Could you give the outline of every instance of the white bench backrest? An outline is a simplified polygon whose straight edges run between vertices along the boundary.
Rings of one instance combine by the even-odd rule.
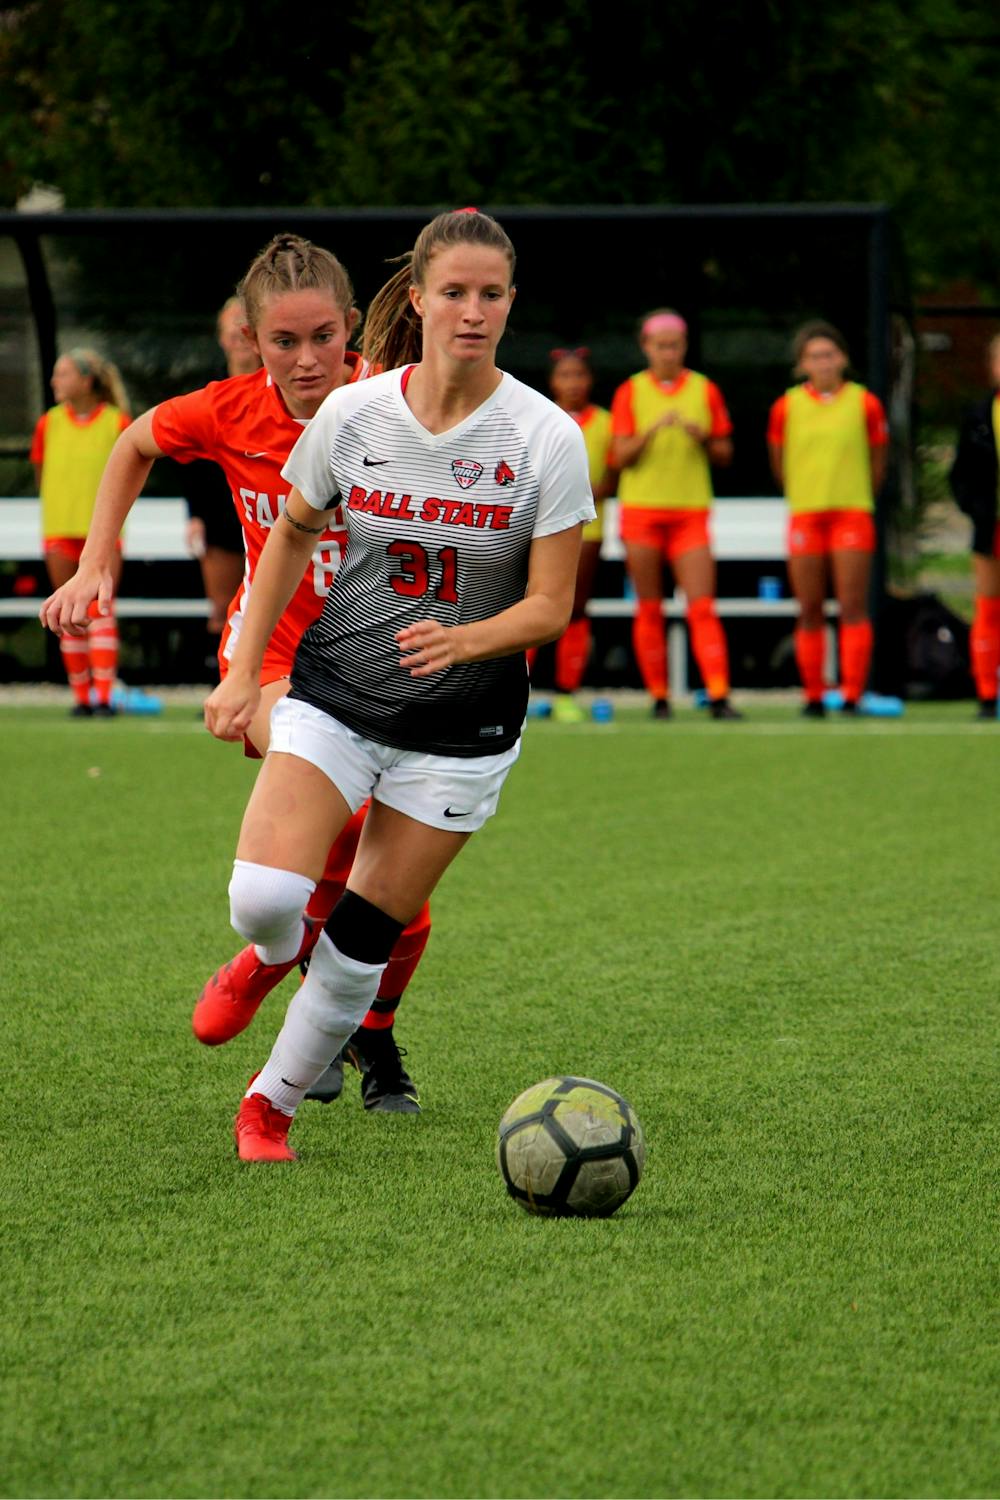
[[[784,499],[778,497],[718,498],[713,505],[710,526],[714,556],[721,561],[781,561],[787,557],[787,508]],[[605,512],[605,533],[601,554],[604,559],[615,561],[623,559],[624,549],[618,534],[618,500],[608,500]]]
[[[722,561],[777,561],[786,558],[786,536],[787,510],[783,498],[764,498],[717,499],[712,510],[711,527],[715,556]],[[125,529],[126,556],[140,560],[182,560],[190,556],[186,543],[187,508],[183,499],[141,497],[134,507]],[[0,499],[0,560],[37,560],[41,555],[40,507],[38,499]],[[618,535],[618,501],[610,499],[606,505],[606,521],[602,557],[619,561],[625,554]]]
[[[139,498],[125,526],[124,541],[126,556],[146,561],[188,559],[191,555],[186,543],[187,507],[182,498]],[[38,560],[41,556],[41,532],[40,503],[37,498],[0,498],[0,560]]]

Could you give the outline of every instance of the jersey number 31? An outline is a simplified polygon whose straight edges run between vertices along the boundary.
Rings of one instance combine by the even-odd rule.
[[[427,551],[419,542],[396,540],[389,544],[387,554],[400,560],[400,573],[389,578],[390,585],[397,594],[410,598],[424,597],[431,589],[431,561]],[[447,603],[457,604],[457,548],[446,545],[437,551],[436,557],[441,569],[440,581],[433,591],[437,598]]]

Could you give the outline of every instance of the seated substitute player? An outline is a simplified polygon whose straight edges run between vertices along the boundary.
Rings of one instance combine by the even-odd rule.
[[[231,603],[220,649],[220,670],[223,676],[236,645],[264,543],[281,512],[287,489],[280,466],[330,390],[361,380],[368,368],[360,355],[345,348],[357,321],[350,280],[336,256],[296,236],[277,236],[254,261],[240,286],[251,338],[263,361],[263,368],[166,402],[142,415],[117,444],[104,475],[78,576],[46,602],[41,617],[52,629],[78,635],[95,598],[103,610],[110,596],[110,560],[119,527],[141,490],[154,459],[165,454],[181,461],[210,458],[223,467],[246,540],[247,570],[243,585]],[[365,814],[362,808],[333,842],[306,911],[307,922],[294,943],[254,926],[255,939],[209,981],[194,1011],[193,1026],[198,1039],[212,1046],[229,1040],[248,1026],[263,998],[307,953],[346,885]],[[417,1112],[417,1091],[401,1060],[392,1029],[395,1010],[424,949],[430,929],[429,910],[423,906],[397,940],[376,998],[345,1052],[362,1073],[362,1099],[369,1110]],[[245,734],[248,753],[259,756],[268,750],[271,707],[288,691],[290,670],[302,632],[319,615],[347,542],[342,516],[337,511],[315,537],[290,602],[275,630],[261,665],[261,704]],[[343,1075],[338,1064],[314,1096],[329,1100],[337,1095]]]
[[[829,575],[840,607],[839,650],[843,712],[854,713],[868,680],[873,640],[867,604],[872,555],[875,548],[874,499],[884,479],[888,436],[884,410],[878,398],[858,383],[844,379],[850,356],[843,336],[829,323],[814,320],[799,329],[793,340],[794,369],[805,379],[778,399],[771,408],[767,437],[772,470],[788,501],[788,573],[800,612],[795,634],[795,652],[804,691],[804,715],[824,717],[824,607]]]
[[[441,214],[420,232],[409,262],[378,294],[369,312],[365,350],[387,372],[331,395],[294,448],[284,472],[293,488],[268,539],[228,675],[206,702],[206,722],[221,738],[239,738],[258,712],[260,662],[316,535],[342,504],[351,540],[321,617],[304,635],[293,669],[291,693],[274,705],[270,749],[244,817],[230,892],[234,926],[292,946],[300,940],[302,911],[332,839],[366,797],[373,798],[347,889],[327,922],[268,1061],[249,1084],[235,1122],[241,1159],[291,1161],[287,1137],[295,1110],[368,1009],[394,942],[473,832],[494,813],[507,772],[517,758],[527,702],[525,649],[559,637],[571,614],[582,524],[595,516],[579,427],[552,403],[497,368],[495,358],[513,298],[514,247],[498,223],[473,209]]]
[[[585,609],[593,589],[603,534],[603,502],[614,494],[617,474],[610,464],[611,438],[611,413],[590,401],[594,380],[588,348],[554,349],[550,354],[549,387],[553,400],[577,422],[584,436],[597,519],[584,527],[571,621],[555,647],[555,676],[556,696],[552,716],[563,722],[581,722],[585,715],[573,696],[583,679],[591,649],[591,628]]]
[[[713,495],[709,466],[726,467],[732,460],[732,425],[720,390],[708,377],[685,367],[687,324],[673,309],[658,309],[642,319],[638,336],[648,367],[621,384],[612,402],[613,462],[621,471],[618,489],[626,564],[638,599],[633,629],[634,653],[657,719],[671,717],[663,611],[663,564],[668,564],[687,601],[687,619],[693,652],[706,690],[712,718],[732,721],[744,717],[729,703],[729,664],[726,637],[715,610],[716,568],[710,545],[708,524]]]
[[[970,639],[971,664],[978,702],[977,718],[996,720],[998,675],[1000,667],[1000,498],[1000,334],[987,345],[992,394],[966,411],[960,429],[956,455],[949,477],[956,502],[973,522],[972,565],[975,593],[975,610]]]

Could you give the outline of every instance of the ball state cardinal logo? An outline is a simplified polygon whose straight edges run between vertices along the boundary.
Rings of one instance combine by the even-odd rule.
[[[501,486],[507,486],[513,484],[516,478],[515,474],[506,461],[501,460],[497,466],[495,472],[495,482]]]

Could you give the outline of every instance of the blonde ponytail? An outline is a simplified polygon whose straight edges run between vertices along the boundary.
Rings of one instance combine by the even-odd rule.
[[[70,359],[83,377],[91,379],[94,393],[98,400],[112,405],[130,416],[130,403],[121,375],[116,365],[93,349],[85,348],[74,348],[68,352],[66,357]]]
[[[413,281],[411,265],[412,252],[398,258],[404,262],[403,266],[380,290],[371,302],[366,316],[362,352],[374,371],[386,371],[419,361],[422,353],[422,324],[410,302],[409,291]]]

